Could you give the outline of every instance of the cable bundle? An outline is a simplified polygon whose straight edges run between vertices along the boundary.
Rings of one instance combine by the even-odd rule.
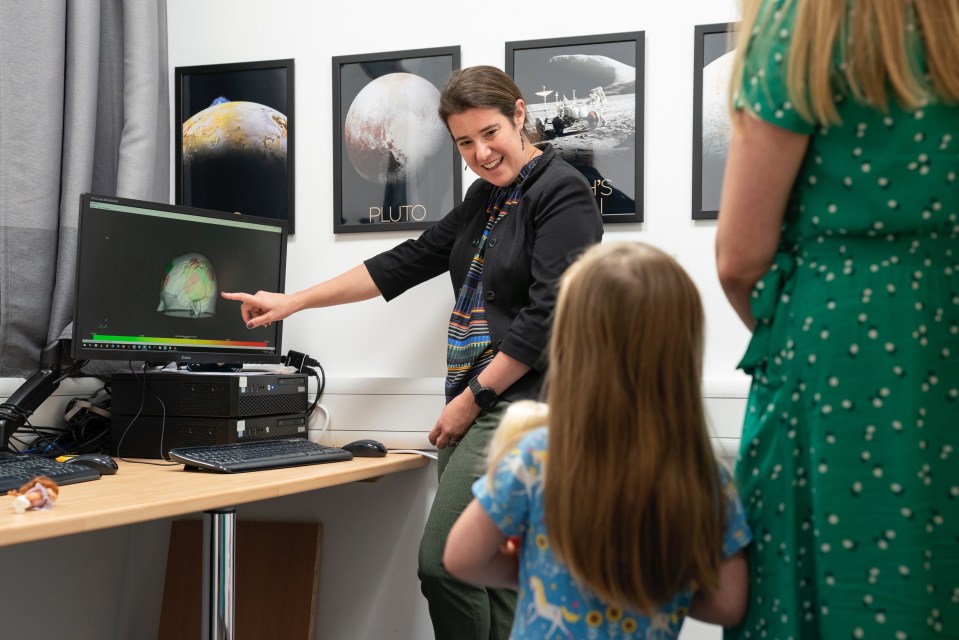
[[[109,445],[110,423],[110,394],[109,387],[105,385],[85,398],[75,397],[68,402],[64,417],[65,425],[61,427],[35,426],[26,421],[22,429],[33,434],[34,438],[27,440],[21,435],[16,435],[11,438],[21,444],[24,452],[52,456],[106,451]]]

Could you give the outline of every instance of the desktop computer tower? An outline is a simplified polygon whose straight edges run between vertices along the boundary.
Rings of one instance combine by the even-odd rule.
[[[299,373],[287,375],[248,372],[228,373],[160,372],[141,374],[125,373],[112,375],[112,413],[131,416],[135,414],[201,417],[242,417],[306,412],[308,405],[308,375]]]
[[[112,375],[111,453],[120,457],[161,458],[172,448],[211,444],[225,444],[245,441],[308,436],[308,375],[299,373],[285,374],[252,372],[212,373],[157,371],[143,374],[125,373]]]
[[[111,451],[114,456],[126,458],[157,458],[166,457],[170,449],[188,446],[230,444],[247,441],[298,437],[307,438],[308,418],[305,413],[241,418],[231,418],[159,416],[111,416]]]

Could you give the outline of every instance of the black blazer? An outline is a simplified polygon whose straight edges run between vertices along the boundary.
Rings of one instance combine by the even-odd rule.
[[[487,245],[482,276],[487,318],[493,347],[531,367],[531,371],[501,394],[502,398],[512,401],[537,397],[546,366],[546,350],[559,278],[565,269],[585,248],[600,241],[603,233],[602,219],[590,187],[584,177],[546,145],[542,157],[523,183],[520,200],[492,230]],[[448,270],[455,297],[461,288],[488,218],[486,210],[493,184],[478,179],[470,187],[463,201],[417,239],[409,240],[366,261],[366,266],[384,298],[390,300],[416,285]]]

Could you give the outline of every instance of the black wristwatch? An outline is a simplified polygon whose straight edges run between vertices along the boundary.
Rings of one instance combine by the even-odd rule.
[[[484,387],[479,383],[478,376],[470,380],[469,387],[474,396],[474,402],[483,409],[489,409],[496,405],[499,398],[495,391],[489,387]]]

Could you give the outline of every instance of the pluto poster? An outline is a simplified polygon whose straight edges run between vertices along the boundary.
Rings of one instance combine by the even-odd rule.
[[[290,234],[294,232],[293,135],[293,60],[272,61],[184,67],[176,68],[176,117],[180,134],[177,138],[176,203],[188,206],[286,220]]]
[[[512,76],[522,92],[528,108],[529,118],[539,132],[542,144],[550,144],[559,155],[579,170],[589,183],[605,222],[641,222],[643,218],[643,174],[644,32],[617,34],[506,43],[506,71]]]
[[[450,73],[460,65],[459,46],[389,53],[333,57],[334,128],[334,233],[352,232],[426,229],[446,215],[460,199],[462,181],[459,158],[448,132],[438,114],[440,92]]]

